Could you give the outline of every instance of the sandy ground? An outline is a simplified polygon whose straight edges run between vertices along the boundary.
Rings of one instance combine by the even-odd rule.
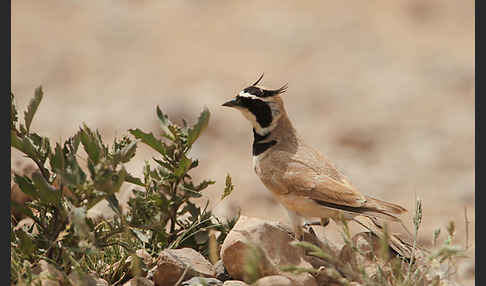
[[[423,199],[424,217],[419,236],[422,243],[430,243],[434,228],[444,228],[451,219],[457,223],[457,243],[466,244],[464,212],[466,206],[469,220],[469,258],[460,262],[458,280],[465,285],[474,285],[475,186],[474,113],[475,72],[474,1],[405,0],[397,1],[213,1],[44,1],[21,0],[12,2],[12,87],[18,106],[23,110],[37,86],[42,84],[45,96],[32,125],[33,129],[56,140],[63,140],[77,131],[82,122],[100,130],[107,142],[135,127],[157,132],[155,106],[159,105],[175,122],[195,120],[205,105],[212,113],[209,127],[191,152],[202,163],[194,175],[198,179],[211,178],[218,182],[204,192],[216,214],[229,216],[239,209],[245,215],[287,221],[286,213],[273,199],[251,169],[251,129],[241,115],[220,105],[265,72],[264,85],[275,89],[288,82],[289,88],[284,97],[288,113],[302,137],[333,161],[363,193],[400,204],[412,211],[403,218],[410,227],[416,197]],[[143,162],[156,154],[141,145],[136,159],[127,166],[134,174],[140,174]],[[226,173],[231,173],[236,189],[231,196],[220,203]],[[12,151],[12,166],[23,162],[17,151]],[[330,236],[339,237],[337,230],[332,224],[325,232]],[[128,186],[120,196],[125,200],[130,192]]]

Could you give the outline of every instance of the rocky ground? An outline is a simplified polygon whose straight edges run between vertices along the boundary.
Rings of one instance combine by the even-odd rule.
[[[302,137],[328,157],[348,176],[353,184],[364,193],[401,204],[412,212],[404,218],[410,227],[416,197],[422,198],[424,206],[423,225],[418,235],[422,243],[430,243],[434,228],[444,228],[451,219],[457,223],[457,243],[465,245],[468,236],[469,257],[460,263],[458,279],[465,285],[474,284],[474,196],[475,153],[474,148],[474,92],[475,74],[474,1],[353,1],[349,2],[323,1],[294,2],[290,1],[198,2],[192,1],[98,1],[94,2],[62,1],[44,2],[26,0],[12,2],[12,90],[21,109],[25,107],[37,86],[43,84],[45,96],[32,126],[42,134],[61,140],[75,133],[82,122],[99,129],[107,140],[125,134],[128,128],[157,129],[155,106],[159,105],[174,121],[195,119],[205,105],[213,112],[209,127],[192,152],[201,163],[196,176],[214,179],[217,183],[206,191],[206,198],[220,216],[231,216],[237,209],[247,216],[287,222],[285,211],[277,204],[252,172],[250,152],[251,129],[241,115],[219,105],[265,72],[264,84],[274,89],[288,82],[290,87],[284,99],[290,116]],[[155,154],[141,146],[136,161],[128,166],[133,173],[141,174],[141,164]],[[236,189],[231,196],[219,202],[226,173],[231,173]],[[326,236],[338,243],[340,235],[332,223],[326,230]],[[25,163],[16,151],[12,151],[12,168]],[[470,222],[467,235],[464,220],[464,207]],[[126,200],[131,191],[126,188],[121,197]]]
[[[144,250],[137,250],[136,254],[150,270],[141,273],[122,284],[126,286],[248,286],[307,286],[329,285],[333,286],[346,285],[358,286],[363,285],[381,285],[389,279],[382,280],[376,277],[392,277],[393,267],[384,257],[393,257],[393,252],[381,252],[380,239],[365,232],[358,233],[351,239],[358,250],[354,250],[349,246],[338,247],[327,240],[319,240],[311,232],[306,232],[304,242],[296,241],[288,227],[278,222],[242,216],[226,238],[221,248],[219,260],[213,264],[192,248],[172,249],[164,249],[155,260]],[[32,271],[38,273],[43,285],[66,285],[67,280],[73,285],[109,285],[96,273],[80,274],[75,271],[68,275],[62,273],[43,259]],[[430,285],[455,286],[461,285],[448,279],[445,271],[436,260],[431,261],[421,259],[423,253],[415,252],[419,254],[417,262],[420,269],[430,269],[423,274],[424,281],[415,281],[406,285],[426,286]],[[297,244],[309,242],[322,248],[329,259]],[[373,284],[367,284],[360,271],[364,271],[369,279],[375,279]],[[403,262],[402,269],[407,269],[409,263]],[[290,267],[307,271],[290,271]],[[397,285],[391,281],[389,285]],[[433,283],[440,280],[438,284]],[[395,261],[400,264],[400,260]]]

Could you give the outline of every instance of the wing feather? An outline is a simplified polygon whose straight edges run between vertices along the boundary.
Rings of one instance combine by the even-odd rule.
[[[294,195],[305,196],[311,199],[348,207],[359,207],[363,206],[366,200],[365,197],[349,184],[344,182],[340,182],[326,175],[317,173],[313,170],[303,165],[291,164],[284,174],[281,178],[281,184],[287,187],[288,191]]]

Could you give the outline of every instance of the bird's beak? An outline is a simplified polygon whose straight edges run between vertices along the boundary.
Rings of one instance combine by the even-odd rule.
[[[226,101],[223,105],[222,103],[222,106],[230,107],[234,107],[238,105],[236,101],[237,100],[231,100],[227,102]]]

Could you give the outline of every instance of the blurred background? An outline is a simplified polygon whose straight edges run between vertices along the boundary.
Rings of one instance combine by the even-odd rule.
[[[192,154],[201,161],[193,177],[218,181],[203,193],[217,215],[232,216],[240,209],[241,214],[287,222],[286,212],[274,200],[253,172],[251,154],[252,133],[248,122],[236,111],[221,107],[222,103],[253,82],[264,72],[263,86],[277,88],[288,82],[288,92],[283,95],[289,116],[304,139],[335,163],[359,190],[372,196],[400,204],[410,211],[403,219],[411,229],[416,196],[423,200],[424,215],[419,237],[422,243],[430,245],[434,230],[440,227],[445,239],[445,227],[451,219],[456,222],[457,244],[466,245],[465,207],[469,221],[469,257],[458,265],[458,278],[466,285],[474,284],[474,204],[475,192],[474,109],[475,75],[474,0],[331,1],[128,1],[20,0],[12,2],[12,88],[19,110],[24,111],[38,84],[43,86],[45,94],[31,128],[59,142],[74,134],[83,122],[93,128],[98,128],[107,143],[135,128],[159,132],[154,108],[158,105],[174,122],[181,123],[182,118],[193,123],[205,105],[212,111],[209,127],[194,147]],[[140,176],[144,160],[151,160],[155,153],[140,144],[136,158],[127,168]],[[231,174],[236,188],[232,195],[220,202],[226,173]],[[28,162],[12,149],[12,169],[19,168]],[[325,231],[328,236],[339,238],[338,230],[332,224]],[[128,185],[119,196],[125,201],[131,193]]]

